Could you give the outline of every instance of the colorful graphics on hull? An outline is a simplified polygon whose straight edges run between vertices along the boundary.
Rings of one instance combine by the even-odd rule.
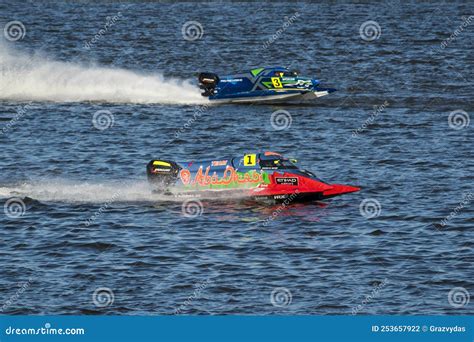
[[[165,193],[175,197],[186,196],[200,196],[204,193],[212,197],[226,197],[235,190],[240,190],[244,197],[282,199],[297,193],[295,200],[321,200],[353,192],[359,191],[359,188],[346,185],[324,183],[311,172],[298,168],[296,159],[288,159],[277,153],[271,152],[245,154],[232,158],[187,162],[177,162],[165,160],[151,160],[147,166],[147,178],[154,188],[154,192]]]
[[[227,166],[221,177],[215,172],[210,176],[210,166],[206,167],[204,173],[202,167],[200,167],[193,177],[191,171],[187,169],[182,169],[179,174],[180,179],[183,185],[187,188],[249,188],[256,187],[264,183],[270,184],[268,176],[265,172],[258,172],[254,170],[251,170],[247,172],[238,172],[231,166]]]
[[[297,72],[281,66],[273,66],[275,67],[256,68],[236,74],[230,75],[219,76],[213,73],[207,72],[200,73],[198,77],[200,88],[203,90],[202,95],[209,98],[209,100],[225,100],[224,102],[268,101],[282,99],[296,99],[300,98],[309,99],[324,96],[336,90],[332,88],[321,88],[319,80],[309,77],[305,77],[299,76]]]

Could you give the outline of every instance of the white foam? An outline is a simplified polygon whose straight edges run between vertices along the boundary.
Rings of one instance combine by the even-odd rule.
[[[15,197],[23,198],[28,197],[41,202],[82,203],[137,203],[171,201],[181,202],[192,197],[184,197],[180,198],[153,193],[152,188],[147,181],[116,180],[106,181],[75,181],[64,179],[38,179],[16,184],[0,186],[0,197],[5,199]],[[245,197],[245,193],[238,191],[234,193],[231,191],[225,191],[224,199],[239,199]],[[195,199],[210,200],[217,198],[213,193],[202,193]]]
[[[146,181],[122,181],[98,182],[85,182],[71,181],[63,179],[53,179],[49,180],[30,181],[20,184],[0,187],[0,197],[5,198],[18,197],[22,198],[29,197],[42,202],[90,203],[121,202],[143,202],[156,201],[161,199],[155,194],[153,194],[149,185]]]
[[[13,49],[0,41],[0,100],[37,101],[72,102],[82,102],[91,101],[121,103],[151,103],[174,104],[193,104],[206,103],[208,100],[200,95],[200,90],[188,80],[182,80],[166,78],[160,73],[143,73],[124,69],[57,61],[51,60],[39,54],[29,55]]]

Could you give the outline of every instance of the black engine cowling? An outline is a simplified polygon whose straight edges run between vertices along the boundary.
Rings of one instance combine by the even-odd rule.
[[[198,78],[200,86],[200,88],[204,90],[205,91],[201,94],[204,96],[210,96],[214,94],[215,92],[215,88],[219,82],[219,78],[217,75],[213,73],[204,72],[199,74]]]
[[[181,168],[175,162],[169,161],[164,160],[154,159],[147,164],[147,176],[148,180],[153,186],[157,190],[166,190],[169,186],[174,184],[178,177],[179,172]]]

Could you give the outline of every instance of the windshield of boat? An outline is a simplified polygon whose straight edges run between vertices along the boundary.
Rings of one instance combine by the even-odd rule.
[[[293,71],[283,70],[279,70],[281,71],[276,71],[274,72],[274,76],[281,77],[295,77],[297,76],[297,72]]]
[[[259,165],[263,168],[268,168],[287,169],[297,169],[297,165],[296,167],[290,160],[286,159],[280,159],[275,159],[261,160]]]

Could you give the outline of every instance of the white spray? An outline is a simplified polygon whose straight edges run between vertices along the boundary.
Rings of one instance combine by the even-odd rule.
[[[37,101],[72,102],[90,101],[120,103],[149,103],[172,104],[205,104],[208,100],[201,96],[199,88],[184,80],[165,78],[159,73],[142,73],[118,68],[106,67],[68,62],[54,61],[38,54],[30,55],[23,53],[11,48],[0,41],[0,100]]]
[[[155,201],[158,197],[153,194],[149,185],[146,181],[128,181],[124,180],[108,181],[98,181],[82,182],[63,179],[36,179],[20,184],[16,184],[0,186],[0,198],[22,197],[29,197],[39,201],[50,202],[81,203],[102,203],[110,201],[117,202],[142,202]]]
[[[0,185],[0,199],[19,198],[23,198],[28,197],[42,202],[61,203],[94,203],[98,204],[111,203],[138,203],[168,201],[182,202],[190,197],[185,197],[181,198],[172,196],[154,193],[149,183],[145,180],[100,180],[80,181],[61,178],[43,178],[41,179],[32,179],[22,183],[6,184]],[[235,193],[231,191],[226,193],[226,199],[240,199],[246,195],[237,189]],[[199,200],[216,199],[216,196],[211,193],[199,195]],[[182,187],[175,190],[182,190]],[[170,190],[174,191],[172,187]]]

